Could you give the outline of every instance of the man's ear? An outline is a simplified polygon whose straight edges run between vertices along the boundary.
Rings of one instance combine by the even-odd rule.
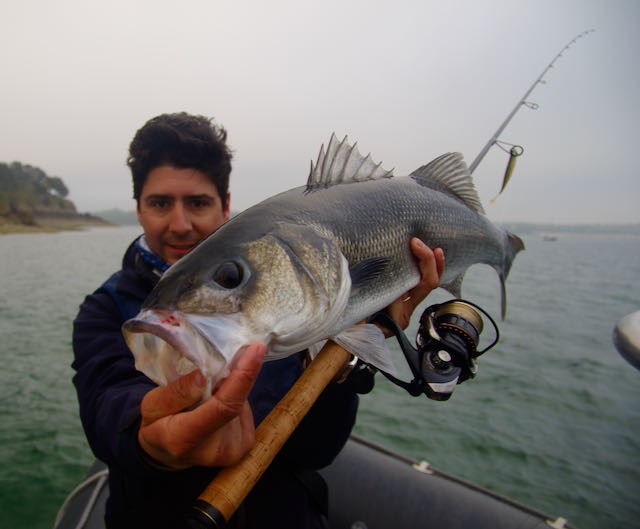
[[[227,191],[226,201],[225,203],[225,207],[223,211],[223,216],[224,222],[228,221],[228,220],[230,216],[230,193],[231,192]]]
[[[136,201],[136,213],[138,221],[142,226],[141,217],[142,213],[141,215],[140,205],[139,201]]]

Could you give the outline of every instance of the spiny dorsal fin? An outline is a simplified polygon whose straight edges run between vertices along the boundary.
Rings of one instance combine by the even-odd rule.
[[[429,163],[415,170],[411,175],[419,182],[423,179],[425,185],[435,181],[445,186],[447,190],[477,212],[484,213],[483,207],[467,166],[460,153],[448,153],[438,157]]]
[[[384,178],[389,178],[393,176],[392,170],[387,171],[381,167],[381,163],[376,164],[371,160],[370,153],[364,158],[359,152],[355,144],[349,146],[346,135],[340,143],[334,134],[332,134],[325,154],[324,143],[320,150],[316,164],[311,163],[311,168],[307,183],[307,191],[340,183],[354,182]]]

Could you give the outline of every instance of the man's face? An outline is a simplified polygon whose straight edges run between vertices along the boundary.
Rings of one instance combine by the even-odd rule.
[[[169,263],[173,264],[207,236],[229,219],[229,195],[227,195],[226,206],[223,210],[221,198],[215,186],[204,173],[196,169],[180,168],[165,165],[157,167],[150,171],[143,186],[137,210],[138,220],[144,230],[149,246],[154,253]]]

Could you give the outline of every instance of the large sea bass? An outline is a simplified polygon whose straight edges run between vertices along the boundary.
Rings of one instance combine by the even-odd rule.
[[[374,325],[354,325],[366,317],[382,309],[418,283],[420,275],[408,241],[415,235],[432,248],[442,247],[447,261],[441,285],[458,297],[464,273],[473,263],[488,263],[498,272],[502,287],[502,312],[506,311],[504,283],[516,253],[525,247],[519,238],[493,225],[485,216],[469,172],[459,153],[445,154],[405,177],[396,177],[359,153],[357,148],[332,136],[325,154],[323,145],[316,164],[312,165],[307,185],[276,195],[234,217],[173,266],[163,276],[135,318],[124,323],[123,332],[136,360],[136,367],[162,385],[198,367],[210,379],[212,387],[227,374],[245,345],[258,339],[268,344],[267,360],[284,357],[331,337],[360,358],[386,371],[394,370],[381,332]]]

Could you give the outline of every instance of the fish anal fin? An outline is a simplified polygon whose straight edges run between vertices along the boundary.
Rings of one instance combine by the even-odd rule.
[[[441,283],[440,287],[451,293],[454,297],[459,298],[461,297],[461,288],[465,273],[463,272],[457,276],[452,280],[446,283]]]

